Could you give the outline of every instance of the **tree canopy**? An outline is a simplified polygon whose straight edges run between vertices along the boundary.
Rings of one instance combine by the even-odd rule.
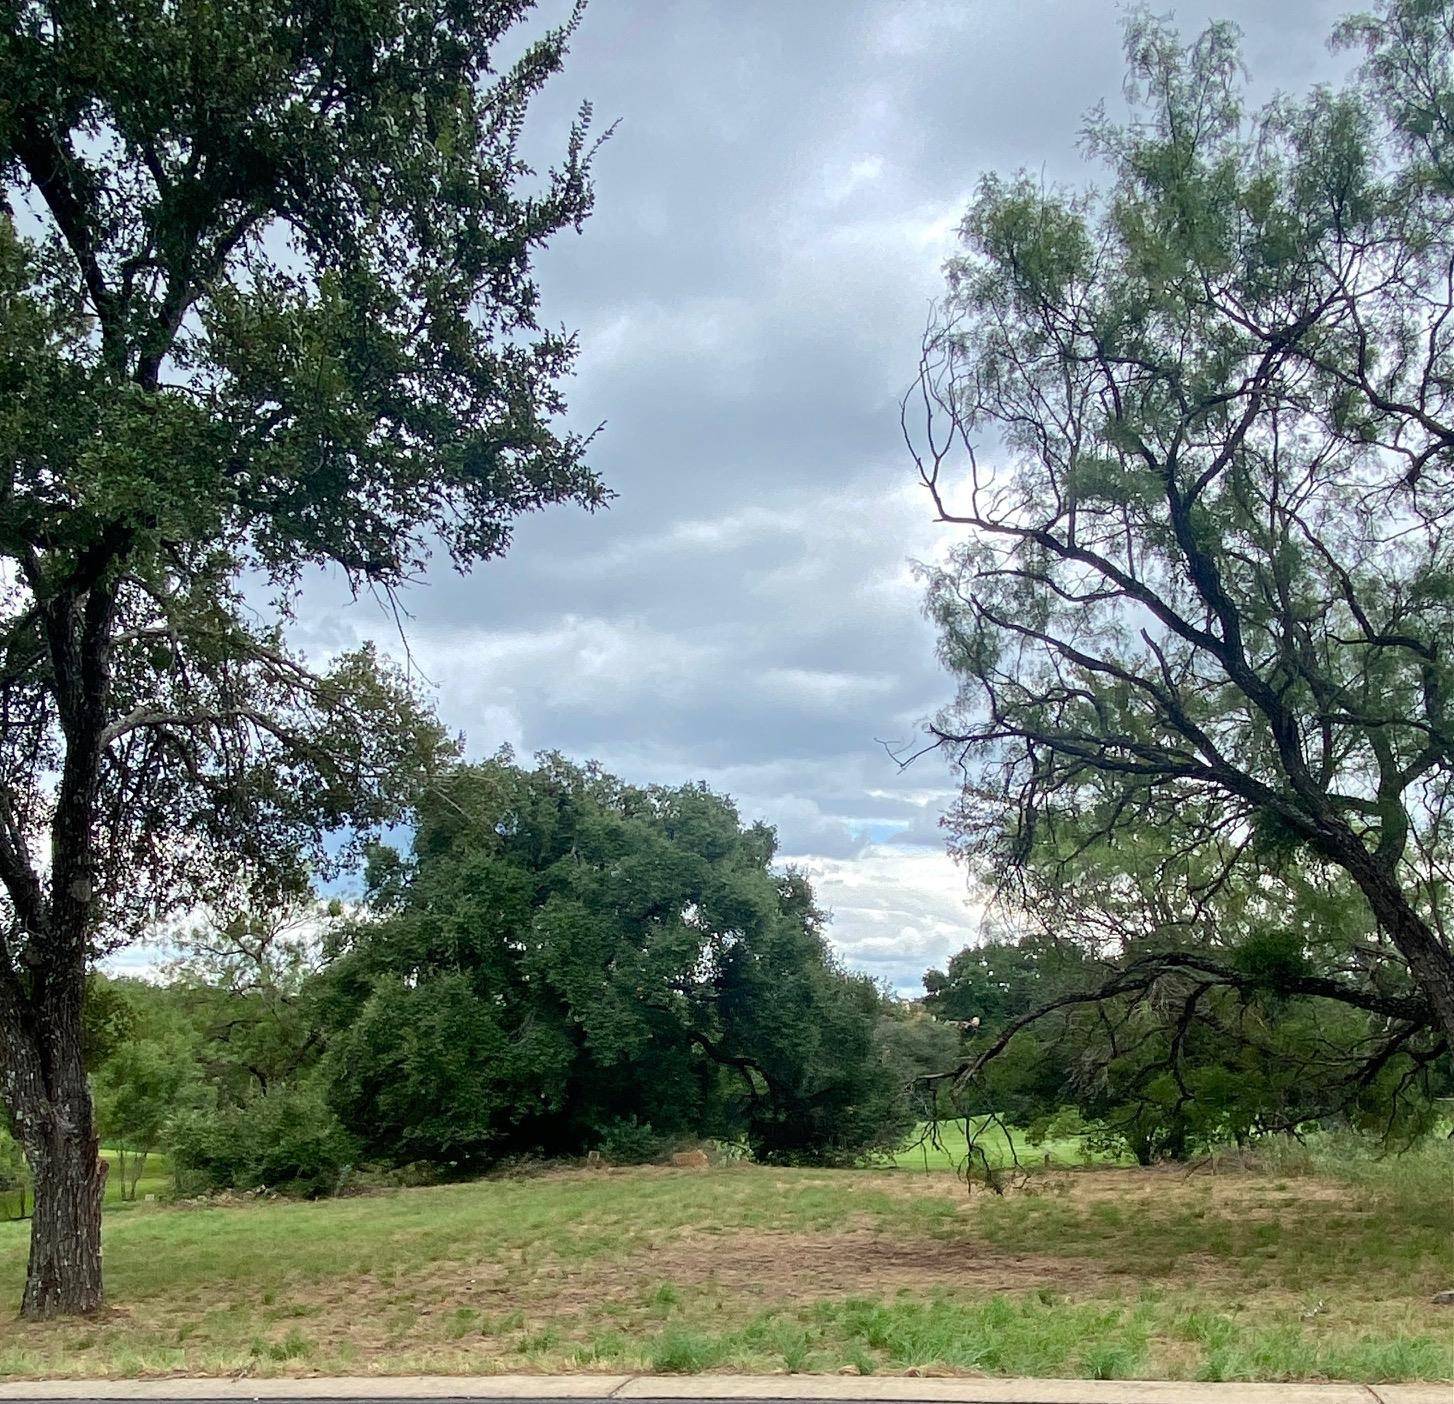
[[[1454,1038],[1454,959],[1446,925],[1454,748],[1454,566],[1448,530],[1454,497],[1454,8],[1441,0],[1392,0],[1337,32],[1366,57],[1348,85],[1248,108],[1235,28],[1215,24],[1187,45],[1164,23],[1138,13],[1126,25],[1128,120],[1093,113],[1084,142],[1108,176],[1101,189],[1055,190],[1028,176],[986,178],[967,215],[903,423],[941,520],[969,528],[947,568],[933,573],[928,601],[960,693],[933,729],[966,781],[952,820],[961,850],[1020,921],[1076,934],[1117,966],[1080,993],[1104,1002],[1140,996],[1193,1018],[1228,995],[1302,996],[1346,1005],[1358,1026],[1345,1042],[1373,1077],[1393,1060],[1416,1077]]]
[[[101,1303],[97,1154],[79,1039],[87,960],[184,908],[286,899],[338,861],[337,832],[392,821],[450,745],[402,675],[366,649],[314,667],[287,647],[286,624],[303,572],[323,568],[387,599],[440,553],[461,569],[501,554],[519,514],[557,501],[599,506],[607,494],[583,460],[584,440],[559,426],[573,337],[541,327],[530,259],[553,234],[579,225],[592,208],[587,107],[565,137],[559,165],[538,173],[519,154],[530,103],[562,63],[579,11],[557,30],[524,36],[531,0],[452,5],[418,0],[257,0],[221,7],[142,0],[118,6],[13,0],[0,27],[0,160],[6,199],[0,214],[0,716],[0,1059],[5,1104],[36,1174],[28,1315],[93,1309]]]
[[[640,788],[553,755],[525,770],[505,756],[461,768],[420,800],[410,852],[380,848],[370,862],[366,910],[335,933],[336,951],[317,996],[328,1043],[325,1067],[332,1103],[369,1157],[477,1164],[527,1152],[578,1154],[634,1139],[644,1152],[680,1137],[743,1140],[763,1160],[846,1158],[895,1142],[908,1127],[903,1079],[875,1042],[886,1000],[869,979],[842,972],[830,952],[810,888],[801,875],[773,871],[774,835],[762,824],[743,826],[732,804],[699,785]]]

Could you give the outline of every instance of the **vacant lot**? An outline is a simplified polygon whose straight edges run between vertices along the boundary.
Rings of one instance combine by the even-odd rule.
[[[109,1216],[105,1243],[113,1311],[97,1323],[8,1328],[0,1341],[0,1375],[558,1370],[907,1370],[1137,1377],[1410,1379],[1454,1376],[1454,1312],[1429,1305],[1431,1293],[1454,1284],[1450,1237],[1454,1162],[1442,1147],[1392,1167],[1362,1162],[1315,1174],[1306,1167],[1045,1170],[1003,1196],[967,1190],[949,1173],[765,1169],[563,1171],[440,1188],[394,1191],[314,1204],[259,1201],[227,1206],[137,1206]],[[19,1298],[26,1226],[0,1223],[0,1294]]]

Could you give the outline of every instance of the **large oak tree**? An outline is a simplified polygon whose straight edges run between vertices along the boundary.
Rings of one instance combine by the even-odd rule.
[[[683,1137],[746,1142],[759,1160],[840,1162],[895,1145],[911,1124],[901,1079],[877,1038],[889,1007],[875,983],[836,964],[809,883],[801,873],[775,871],[776,836],[765,824],[743,824],[732,802],[700,785],[635,787],[601,770],[545,754],[528,770],[504,754],[445,776],[420,803],[410,854],[381,846],[368,867],[368,902],[330,934],[334,958],[311,987],[327,1047],[324,1063],[333,1106],[370,1158],[480,1166],[527,1154],[578,1155],[599,1147],[617,1155],[632,1140],[642,1154]]]
[[[558,500],[598,505],[604,491],[582,461],[583,442],[554,428],[574,342],[537,325],[531,254],[555,232],[580,223],[591,205],[585,110],[556,169],[536,174],[519,153],[527,106],[561,63],[574,22],[532,38],[521,30],[531,0],[119,0],[8,0],[0,37],[0,695],[0,1092],[35,1176],[35,1211],[24,1315],[95,1310],[102,1301],[99,1210],[103,1179],[80,1035],[87,964],[181,908],[287,896],[337,853],[336,831],[394,818],[444,742],[403,678],[365,651],[316,672],[287,647],[285,627],[302,571],[324,566],[388,600],[438,550],[461,569],[505,550],[516,515]]]
[[[1370,936],[1314,974],[1285,959],[1263,981],[1288,993],[1342,1001],[1383,1021],[1378,1047],[1434,1049],[1454,1039],[1454,958],[1448,930],[1454,714],[1454,7],[1448,0],[1387,0],[1374,15],[1346,22],[1338,38],[1365,51],[1350,83],[1248,109],[1234,28],[1217,24],[1188,45],[1144,14],[1127,25],[1129,122],[1093,115],[1085,143],[1108,173],[1101,190],[1055,191],[1028,177],[986,179],[963,224],[964,247],[925,343],[917,392],[905,402],[905,429],[941,518],[969,530],[930,590],[945,659],[962,686],[934,733],[965,770],[965,795],[952,820],[965,851],[1026,904],[1092,891],[1086,870],[1108,877],[1099,900],[1124,904],[1152,891],[1159,938],[1139,945],[1134,963],[1078,998],[1120,999],[1170,978],[1235,990],[1257,981],[1220,955],[1185,948],[1232,873],[1275,923],[1279,871],[1334,875],[1368,909]]]

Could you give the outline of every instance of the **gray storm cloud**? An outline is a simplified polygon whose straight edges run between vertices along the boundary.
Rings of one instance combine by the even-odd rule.
[[[777,824],[785,857],[814,873],[845,959],[904,988],[975,935],[977,917],[962,876],[944,855],[937,821],[951,793],[948,771],[932,756],[901,773],[883,743],[903,746],[948,695],[908,562],[940,556],[954,538],[932,523],[898,439],[897,406],[961,211],[983,172],[1028,167],[1050,181],[1086,180],[1075,143],[1086,110],[1121,91],[1120,6],[1100,0],[987,0],[983,3],[595,0],[567,68],[533,122],[531,140],[547,160],[581,97],[620,127],[598,159],[598,212],[580,235],[550,249],[541,264],[543,316],[582,333],[571,419],[583,428],[605,420],[594,461],[620,497],[594,518],[560,510],[523,523],[510,557],[465,579],[440,569],[408,599],[411,648],[437,687],[441,713],[479,755],[503,743],[597,758],[635,781],[704,780],[735,795],[746,816]],[[1309,0],[1179,7],[1186,33],[1213,15],[1239,21],[1258,91],[1302,87],[1341,71],[1324,40],[1343,7]],[[324,652],[365,635],[397,650],[394,621],[321,585],[309,590],[303,645]]]

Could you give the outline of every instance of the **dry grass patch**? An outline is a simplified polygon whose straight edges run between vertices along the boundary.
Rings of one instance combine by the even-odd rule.
[[[109,1220],[106,1249],[113,1310],[102,1321],[12,1329],[0,1343],[0,1375],[47,1375],[673,1369],[940,1369],[1014,1373],[1171,1376],[1413,1378],[1454,1376],[1452,1317],[1427,1303],[1432,1290],[1454,1283],[1447,1222],[1391,1181],[1380,1192],[1354,1179],[1268,1169],[1046,1171],[1005,1196],[967,1190],[951,1176],[885,1171],[786,1171],[736,1165],[712,1170],[571,1171],[311,1204],[272,1202],[202,1208],[146,1207]],[[18,1298],[25,1242],[13,1225],[0,1231],[0,1289]]]

